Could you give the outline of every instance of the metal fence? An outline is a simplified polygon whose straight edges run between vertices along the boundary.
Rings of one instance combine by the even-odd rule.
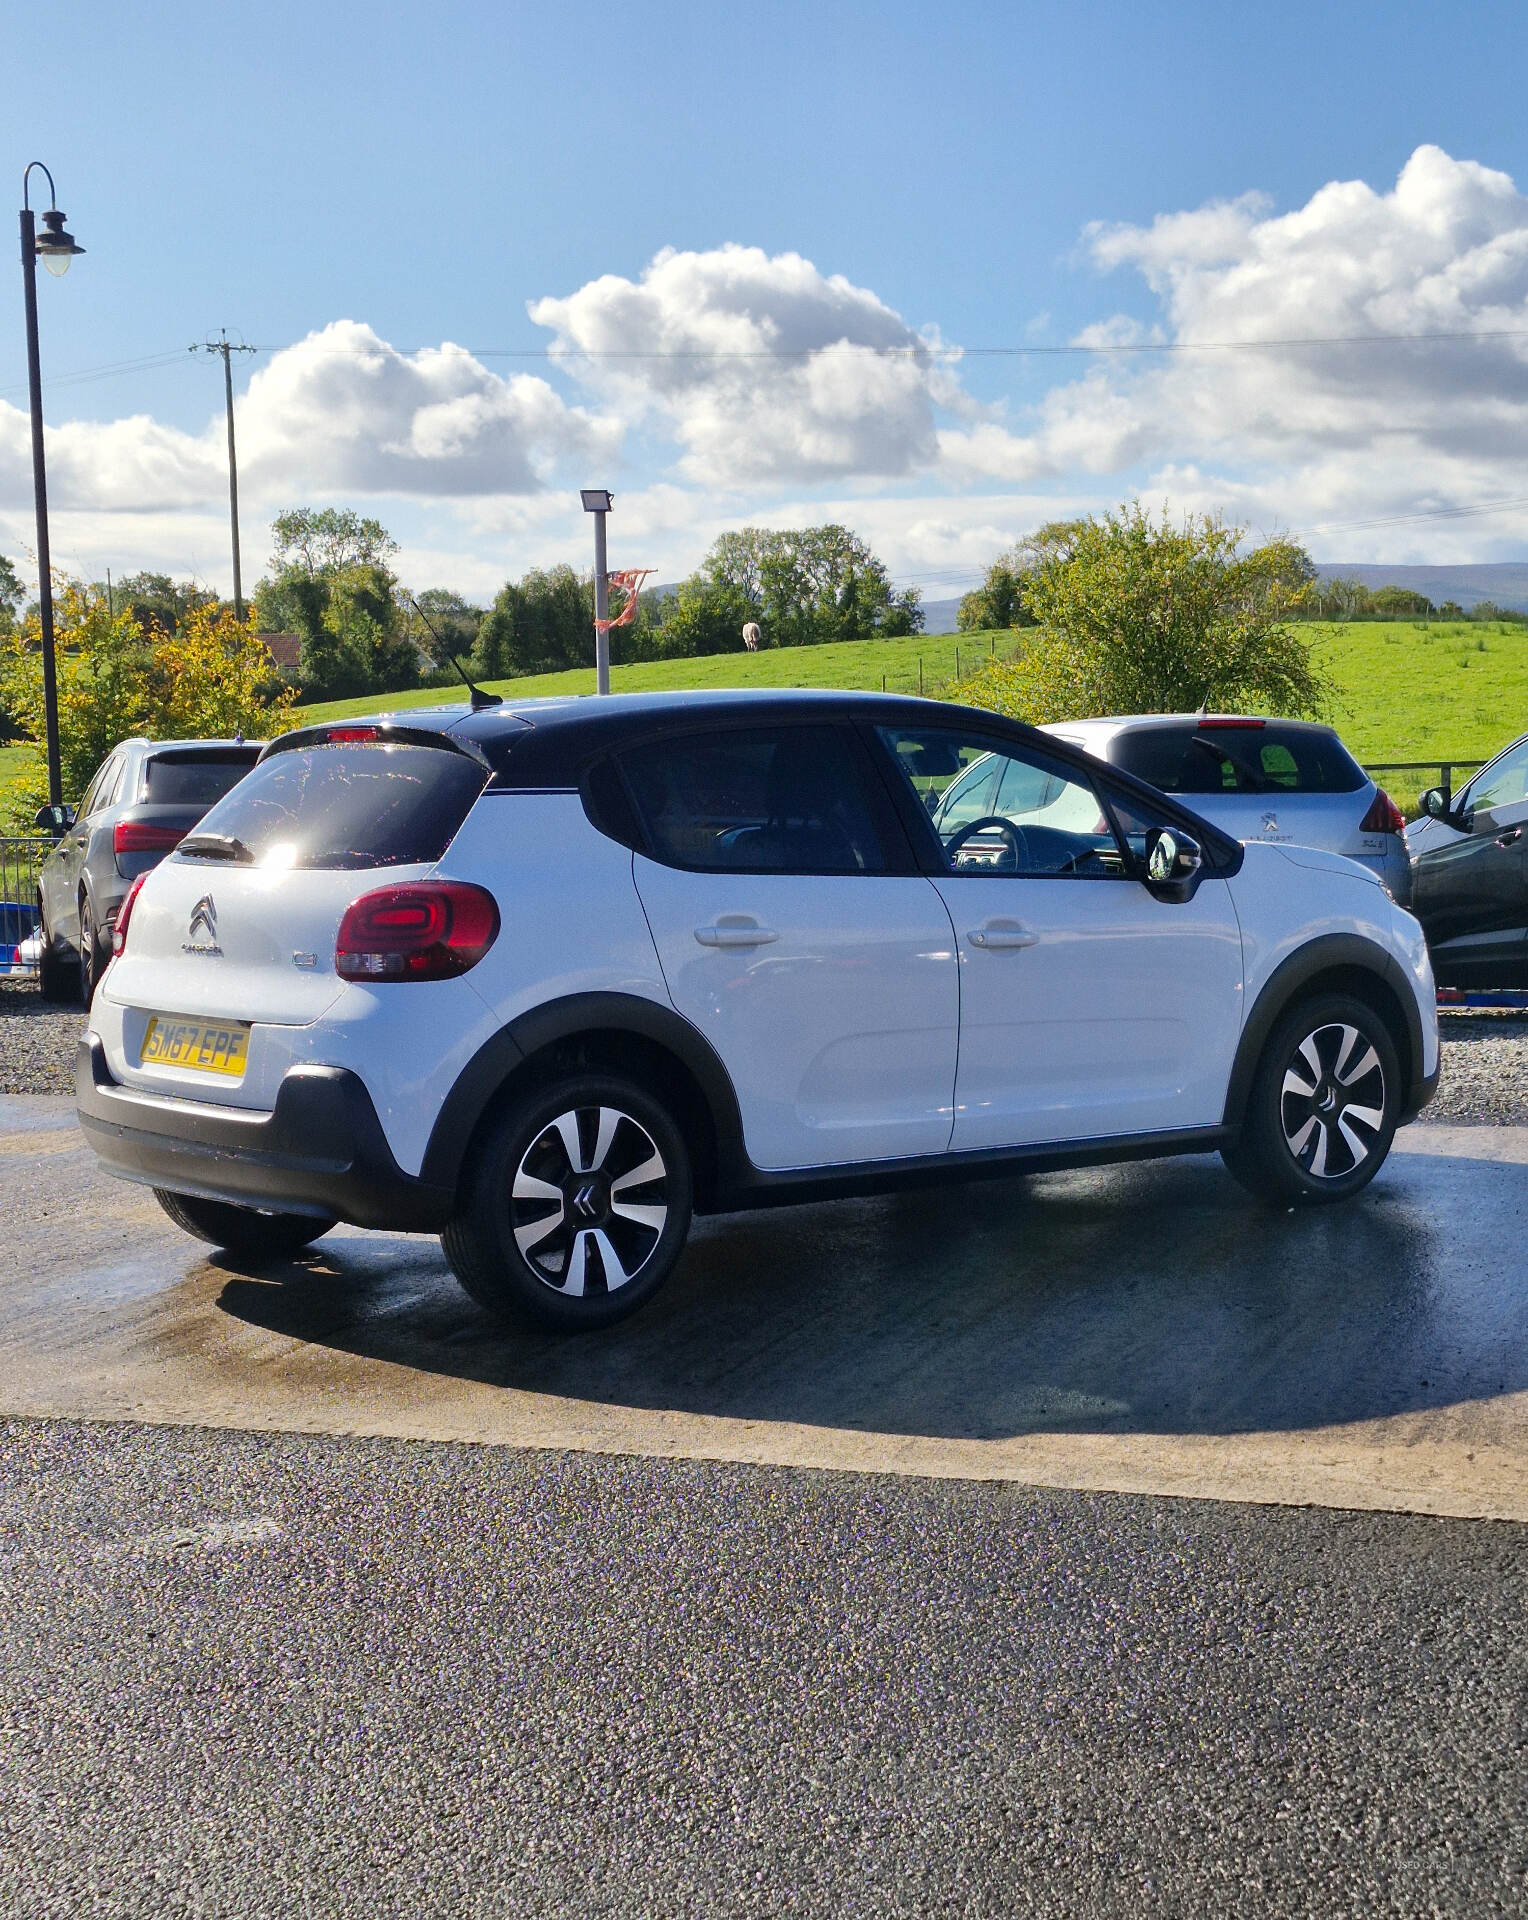
[[[39,954],[37,899],[37,871],[55,842],[46,837],[0,838],[0,979],[35,976]]]

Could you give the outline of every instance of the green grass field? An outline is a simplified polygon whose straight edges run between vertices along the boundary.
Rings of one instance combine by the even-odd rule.
[[[1447,622],[1322,624],[1312,631],[1318,657],[1333,679],[1336,695],[1329,717],[1360,761],[1422,761],[1430,757],[1484,758],[1528,726],[1528,626]],[[612,669],[613,691],[800,686],[918,691],[920,660],[925,691],[937,693],[962,672],[1011,641],[1008,635],[968,634],[741,653]],[[307,720],[345,717],[390,705],[425,705],[459,699],[459,690],[447,688],[412,694],[314,705],[303,712]],[[494,683],[493,690],[519,697],[592,692],[592,669]]]
[[[1357,757],[1366,762],[1484,758],[1528,726],[1528,626],[1442,622],[1321,625],[1312,630],[1317,654],[1337,689],[1329,717]],[[936,693],[1013,639],[1011,635],[965,634],[772,650],[614,668],[614,691],[799,686],[918,692]],[[422,706],[459,700],[458,688],[439,689],[315,705],[301,711],[304,720],[332,719],[393,707]],[[494,683],[494,690],[518,697],[592,692],[592,669]],[[0,746],[0,786],[20,775],[35,754],[29,747]],[[1405,775],[1395,777],[1398,798],[1412,784]]]

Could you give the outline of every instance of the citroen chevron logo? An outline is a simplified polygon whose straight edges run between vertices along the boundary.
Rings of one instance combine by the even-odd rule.
[[[573,1210],[581,1218],[594,1219],[600,1211],[597,1198],[597,1187],[592,1183],[585,1183],[576,1193],[573,1200]]]
[[[201,897],[193,909],[188,926],[188,938],[194,942],[199,931],[204,931],[209,941],[215,943],[217,939],[216,908],[210,893]]]

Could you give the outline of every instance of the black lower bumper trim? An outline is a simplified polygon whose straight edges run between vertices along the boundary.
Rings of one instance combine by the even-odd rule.
[[[438,1231],[454,1211],[455,1193],[401,1172],[392,1154],[368,1090],[356,1074],[336,1067],[298,1066],[287,1071],[270,1114],[157,1098],[124,1087],[112,1078],[99,1037],[90,1033],[80,1039],[76,1075],[77,1113],[86,1138],[108,1170],[119,1177],[179,1193],[401,1231]]]

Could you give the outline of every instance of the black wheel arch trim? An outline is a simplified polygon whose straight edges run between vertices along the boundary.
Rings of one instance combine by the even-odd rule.
[[[1412,986],[1398,960],[1384,948],[1358,934],[1331,934],[1318,937],[1285,959],[1264,984],[1244,1024],[1229,1084],[1223,1118],[1224,1126],[1240,1130],[1254,1076],[1273,1026],[1307,987],[1324,975],[1339,971],[1367,973],[1388,990],[1404,1023],[1405,1050],[1400,1118],[1403,1123],[1415,1117],[1431,1098],[1437,1083],[1437,1071],[1423,1075],[1424,1039],[1421,1018]]]
[[[505,1083],[533,1057],[560,1042],[590,1039],[599,1034],[627,1035],[659,1047],[672,1055],[694,1080],[707,1109],[714,1137],[716,1167],[696,1168],[697,1188],[731,1190],[754,1173],[744,1148],[741,1115],[732,1082],[718,1055],[700,1030],[666,1003],[619,991],[590,991],[549,1001],[512,1019],[483,1045],[459,1075],[437,1117],[423,1161],[421,1178],[432,1186],[456,1188],[472,1136]]]

